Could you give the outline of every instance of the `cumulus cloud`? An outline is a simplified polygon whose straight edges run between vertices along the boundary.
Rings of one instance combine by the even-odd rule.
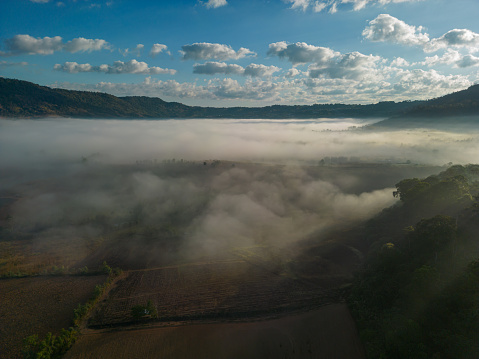
[[[168,55],[171,52],[167,51],[168,47],[166,45],[157,43],[153,45],[150,51],[149,55],[153,57],[161,53],[162,52],[166,52]]]
[[[11,56],[27,54],[37,54],[46,55],[53,54],[54,52],[63,50],[71,53],[82,52],[88,52],[111,48],[110,44],[104,40],[100,39],[96,39],[76,38],[65,43],[60,36],[51,37],[35,38],[29,35],[16,35],[12,38],[4,40],[4,44],[7,52],[0,51],[0,55],[5,56]]]
[[[343,54],[336,52],[329,48],[319,47],[300,42],[293,44],[288,44],[283,41],[281,42],[273,43],[269,45],[268,55],[274,55],[288,60],[295,66],[301,64],[311,63],[308,69],[308,77],[315,78],[322,77],[348,79],[353,80],[364,80],[366,79],[379,81],[384,77],[378,69],[378,65],[382,60],[379,56],[365,55],[358,52],[354,52]],[[287,79],[293,77],[299,74],[290,70],[286,75]]]
[[[393,90],[404,95],[417,96],[423,96],[420,98],[425,98],[424,93],[430,91],[428,98],[436,97],[433,93],[439,93],[446,94],[457,90],[466,88],[472,85],[466,76],[456,75],[443,75],[432,69],[428,71],[420,69],[416,69],[412,70],[407,70],[403,71],[398,74],[398,81],[393,85]]]
[[[232,75],[230,74],[238,75],[256,77],[263,77],[272,76],[276,72],[280,70],[280,68],[275,66],[269,66],[257,64],[250,64],[244,68],[241,66],[233,64],[227,64],[223,62],[207,62],[203,64],[195,64],[193,67],[193,73],[197,74],[212,75],[219,74]]]
[[[200,74],[214,75],[217,74],[233,74],[242,75],[244,72],[244,67],[234,64],[227,64],[223,62],[207,62],[203,64],[195,64],[193,67],[193,73]]]
[[[109,74],[175,74],[177,70],[169,69],[165,69],[158,67],[149,67],[147,63],[138,61],[134,59],[127,62],[116,61],[111,65],[104,64],[99,66],[92,66],[89,64],[79,64],[75,62],[66,62],[62,65],[57,63],[54,67],[55,70],[71,73],[86,72],[101,72]]]
[[[408,61],[401,57],[397,57],[391,62],[391,66],[402,67],[409,67],[411,65]]]
[[[433,57],[426,57],[425,61],[420,63],[421,65],[428,66],[434,66],[440,64],[442,64],[453,65],[457,63],[462,59],[462,55],[458,52],[454,50],[450,49],[448,49],[441,57],[437,55],[431,56]]]
[[[209,81],[204,85],[186,82],[181,83],[174,80],[163,81],[147,78],[141,83],[134,84],[120,83],[102,82],[95,84],[63,83],[53,84],[51,87],[79,90],[99,91],[109,93],[118,96],[146,96],[168,98],[172,98],[173,100],[184,99],[221,100],[246,100],[259,101],[278,98],[280,85],[276,84],[271,81],[252,80],[246,79],[245,83],[241,84],[237,81],[229,78],[225,79],[214,79]]]
[[[291,9],[298,9],[304,11],[308,10],[310,8],[315,12],[320,12],[326,10],[330,13],[335,13],[338,11],[338,7],[348,4],[352,5],[352,10],[357,11],[364,9],[367,5],[385,5],[391,3],[400,3],[421,1],[423,0],[326,0],[328,1],[320,0],[282,0],[285,2],[291,4]]]
[[[225,6],[228,4],[226,0],[209,0],[204,3],[204,6],[209,9],[212,8],[216,8],[220,7]]]
[[[236,105],[240,102],[248,106],[262,106],[277,103],[290,104],[339,103],[374,103],[380,101],[397,101],[429,99],[467,88],[473,84],[468,75],[450,75],[431,70],[414,70],[415,66],[427,64],[411,63],[400,57],[390,61],[377,56],[362,54],[358,52],[342,54],[328,50],[335,55],[324,62],[324,56],[319,56],[319,62],[310,62],[307,71],[301,71],[294,67],[284,73],[284,77],[266,78],[260,81],[260,76],[270,76],[279,69],[272,67],[265,67],[254,64],[247,68],[222,62],[210,62],[194,65],[194,73],[212,75],[216,74],[245,76],[246,79],[214,79],[192,82],[163,81],[147,78],[143,83],[117,83],[103,82],[96,84],[79,84],[65,83],[54,85],[64,88],[105,92],[120,96],[134,95],[160,97],[168,100],[185,102],[192,105],[225,106],[223,100],[230,101]],[[278,52],[286,58],[288,54],[292,62],[318,59],[314,51],[317,47],[312,46],[312,51],[298,59],[297,53],[290,54]],[[453,65],[457,67],[476,66],[477,56],[461,56]],[[431,58],[427,61],[438,61]]]
[[[442,49],[446,49],[446,53],[440,57],[437,55],[426,58],[426,61],[420,64],[432,66],[438,64],[453,64],[457,67],[467,67],[474,63],[472,54],[464,57],[452,49],[456,48],[464,48],[470,51],[479,51],[479,34],[467,29],[453,29],[438,38],[430,39],[428,34],[424,32],[424,28],[421,26],[416,27],[408,24],[388,14],[381,14],[371,21],[368,26],[363,30],[362,34],[366,39],[376,42],[389,42],[412,46],[421,46],[425,52],[434,52]]]
[[[475,66],[479,65],[479,57],[478,57],[471,55],[466,55],[456,62],[456,65],[461,68],[472,67],[470,66]]]
[[[138,57],[141,56],[141,51],[143,50],[144,46],[143,44],[137,44],[137,46],[133,49],[129,50],[131,49],[127,48],[123,50],[119,49],[119,51],[123,56],[127,56],[133,53],[134,54]]]
[[[368,26],[363,30],[362,35],[368,40],[376,42],[388,42],[397,43],[405,45],[424,45],[429,41],[429,37],[427,33],[423,33],[424,28],[420,26],[418,27],[409,25],[402,21],[388,14],[379,14],[374,20],[370,21]]]
[[[267,77],[280,70],[277,66],[269,66],[258,64],[251,64],[244,68],[241,66],[234,64],[228,64],[221,62],[207,62],[204,64],[195,64],[194,67],[193,73],[200,74],[214,75],[217,74],[225,74],[227,75],[232,74],[255,77]]]
[[[334,57],[340,54],[328,48],[309,45],[303,42],[299,42],[292,44],[288,44],[284,41],[269,44],[268,55],[277,56],[282,59],[286,59],[294,65],[304,64],[313,62],[319,64],[328,62]]]
[[[377,81],[381,80],[381,73],[376,69],[377,62],[381,60],[381,57],[370,55],[364,55],[358,52],[354,52],[346,54],[339,57],[337,61],[331,61],[325,65],[318,68],[316,65],[311,66],[309,70],[309,76],[312,78],[316,78],[320,76],[325,76],[331,78],[337,78],[359,80],[369,79],[371,81]]]
[[[96,51],[104,49],[109,49],[110,45],[104,40],[100,39],[88,39],[82,37],[76,38],[68,42],[63,45],[63,49],[68,52],[72,53],[81,52],[89,52]]]
[[[217,81],[211,82],[206,89],[217,98],[222,99],[234,99],[257,100],[262,100],[274,98],[277,94],[276,89],[278,85],[270,81],[246,81],[246,83],[242,85],[237,81],[229,78]]]
[[[250,50],[246,48],[241,48],[237,51],[233,50],[230,46],[222,44],[212,43],[194,43],[194,44],[182,46],[182,50],[180,52],[183,56],[183,60],[208,60],[212,59],[221,60],[239,59],[248,56],[255,56],[256,54]]]
[[[440,49],[452,47],[460,48],[461,47],[473,49],[479,49],[479,34],[478,34],[467,29],[454,29],[449,31],[445,34],[438,38],[434,39],[427,43],[424,49],[427,52],[432,52],[436,51]]]
[[[287,77],[285,78],[292,78],[297,76],[301,73],[298,69],[293,67],[294,68],[289,69],[285,76]]]
[[[245,69],[244,74],[245,76],[258,77],[266,77],[271,76],[276,72],[280,70],[281,69],[275,66],[268,66],[260,64],[249,64]]]

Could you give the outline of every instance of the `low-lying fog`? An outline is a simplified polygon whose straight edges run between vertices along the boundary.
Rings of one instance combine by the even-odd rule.
[[[436,165],[474,162],[479,151],[479,133],[453,133],[423,130],[378,132],[347,129],[364,123],[353,119],[316,121],[295,120],[182,120],[138,121],[49,119],[45,120],[0,120],[0,190],[20,191],[22,199],[12,207],[12,222],[17,231],[32,233],[35,241],[55,237],[94,237],[129,226],[135,226],[150,230],[150,234],[136,235],[136,242],[151,241],[152,235],[159,241],[172,239],[180,241],[179,247],[192,253],[213,254],[240,246],[263,245],[284,246],[327,227],[368,218],[396,201],[392,194],[394,183],[402,178],[382,177],[381,169],[364,174],[361,170],[345,172],[331,170],[331,165],[339,162],[370,163],[406,163]],[[412,166],[400,173],[428,176]],[[247,163],[248,161],[266,164],[262,166]]]
[[[469,163],[479,152],[478,133],[450,133],[441,131],[423,130],[373,132],[369,131],[345,131],[352,126],[361,126],[365,122],[352,119],[315,121],[305,120],[183,120],[138,121],[52,119],[48,120],[30,120],[0,121],[0,166],[29,164],[49,162],[53,160],[78,161],[83,157],[99,154],[102,161],[118,163],[129,163],[139,160],[156,159],[161,160],[166,159],[205,160],[209,159],[267,161],[318,161],[327,156],[358,157],[363,160],[387,160],[398,161],[409,160],[419,163],[442,165],[449,162],[458,163]]]

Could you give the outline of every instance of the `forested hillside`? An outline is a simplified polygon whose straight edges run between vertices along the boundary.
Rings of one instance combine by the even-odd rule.
[[[364,229],[363,238],[370,247],[369,256],[363,269],[356,278],[350,299],[350,306],[359,326],[360,334],[370,358],[459,358],[470,359],[479,358],[479,165],[460,166],[456,165],[438,175],[422,179],[407,179],[398,183],[395,195],[400,197],[400,203],[386,210],[368,223]]]
[[[300,118],[336,118],[347,117],[366,118],[375,117],[382,118],[391,116],[406,111],[421,102],[382,102],[370,105],[321,104],[298,106],[290,106],[276,105],[264,107],[230,107],[226,108],[198,107],[187,106],[176,102],[166,102],[158,98],[140,96],[118,97],[103,93],[57,89],[37,85],[29,82],[11,79],[0,78],[0,117],[25,118],[30,118],[52,116],[86,118],[230,118],[263,118],[267,119]]]

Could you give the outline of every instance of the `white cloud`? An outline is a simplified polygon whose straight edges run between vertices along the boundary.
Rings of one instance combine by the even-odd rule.
[[[68,42],[63,45],[63,49],[68,52],[72,53],[81,52],[89,52],[96,51],[104,49],[109,49],[110,45],[104,40],[100,39],[88,39],[82,37],[76,38]]]
[[[248,80],[242,85],[237,81],[229,78],[218,81],[211,82],[207,88],[216,98],[223,99],[261,100],[270,99],[276,97],[278,93],[276,92],[277,84],[270,81],[256,81]]]
[[[207,62],[204,64],[195,64],[194,67],[193,73],[200,74],[214,75],[217,74],[225,74],[227,75],[232,74],[255,77],[263,77],[272,76],[273,73],[278,71],[281,69],[275,66],[269,66],[258,64],[251,64],[244,68],[241,66],[234,64],[227,64],[223,62]]]
[[[322,3],[318,1],[317,0],[313,7],[313,11],[316,12],[320,12],[324,10],[327,6],[327,4],[326,3]]]
[[[118,96],[147,96],[177,99],[232,100],[250,100],[255,102],[277,98],[279,93],[279,86],[271,81],[252,80],[248,79],[242,84],[235,80],[227,78],[222,80],[216,79],[210,81],[205,85],[198,85],[195,83],[180,83],[174,80],[163,81],[159,80],[155,81],[149,77],[141,83],[135,84],[103,82],[96,84],[64,83],[51,85],[53,87],[77,90],[84,90],[105,92]]]
[[[466,55],[461,59],[456,62],[456,65],[461,68],[470,67],[479,65],[479,57],[478,57],[471,55]]]
[[[98,39],[87,39],[80,37],[64,43],[63,42],[60,36],[51,37],[35,38],[29,35],[16,35],[12,38],[8,39],[4,41],[7,52],[0,52],[0,56],[12,56],[26,54],[36,54],[47,55],[55,53],[53,52],[64,50],[71,53],[96,51],[110,48],[110,44],[104,40]]]
[[[443,75],[432,69],[428,71],[420,69],[416,69],[412,70],[406,70],[398,74],[398,81],[393,86],[394,92],[406,96],[420,98],[431,98],[441,96],[451,92],[469,87],[472,83],[468,80],[466,76],[456,75]]]
[[[147,96],[158,97],[169,100],[208,106],[216,105],[222,107],[231,100],[236,105],[239,101],[244,104],[259,106],[277,103],[286,104],[345,103],[375,103],[381,101],[396,101],[429,99],[467,88],[474,83],[466,76],[458,75],[445,75],[433,70],[420,70],[386,66],[384,60],[377,61],[369,56],[353,53],[344,55],[336,60],[336,68],[333,63],[316,78],[298,76],[302,73],[293,67],[290,74],[296,76],[279,80],[278,78],[265,80],[249,77],[239,80],[214,78],[206,83],[186,82],[181,83],[173,80],[164,81],[153,79],[149,77],[140,83],[120,83],[102,82],[95,84],[62,83],[54,86],[63,88],[106,92],[119,96]],[[370,74],[365,70],[369,69]]]
[[[71,73],[86,72],[101,72],[109,74],[175,74],[177,70],[165,69],[158,67],[149,67],[147,63],[138,61],[134,59],[127,62],[116,61],[111,65],[104,64],[99,66],[92,66],[89,64],[79,64],[75,62],[66,62],[62,65],[57,63],[54,67],[55,70]]]
[[[424,28],[420,26],[418,27],[409,25],[402,21],[388,14],[379,14],[374,20],[370,21],[368,26],[363,30],[362,35],[367,39],[376,42],[389,42],[407,45],[424,45],[429,41],[429,37],[427,33],[423,33]]]
[[[62,50],[63,45],[61,36],[39,38],[35,38],[29,35],[16,35],[10,39],[6,39],[4,42],[8,52],[3,53],[1,54],[8,55],[31,54],[40,54],[45,55],[52,54],[56,51]]]
[[[222,74],[233,74],[242,75],[244,72],[244,67],[234,64],[227,64],[223,62],[207,62],[203,64],[195,64],[193,67],[193,73],[198,74],[205,74],[209,75]]]
[[[364,55],[358,52],[352,52],[338,57],[336,61],[331,61],[324,66],[318,67],[315,65],[310,66],[309,71],[309,77],[313,78],[317,78],[321,76],[325,76],[329,78],[335,78],[357,80],[379,81],[383,79],[383,74],[377,69],[377,64],[381,59],[380,57],[371,55]]]
[[[153,45],[150,51],[149,55],[153,57],[161,53],[161,52],[165,52],[168,54],[170,54],[168,50],[167,52],[168,47],[166,45],[157,43]]]
[[[89,64],[79,64],[75,62],[65,62],[63,65],[59,64],[54,65],[54,70],[66,72],[70,73],[87,72],[95,72],[94,67],[93,67]]]
[[[275,66],[268,66],[260,64],[249,64],[245,69],[244,74],[245,76],[258,77],[268,77],[273,75],[273,73],[277,72],[281,69]]]
[[[329,8],[328,13],[335,13],[338,11],[338,7],[347,4],[351,4],[354,11],[358,11],[364,9],[368,5],[385,5],[391,3],[399,3],[412,2],[423,1],[421,0],[325,0],[282,0],[285,2],[291,4],[291,9],[298,9],[304,11],[310,8],[315,12],[320,12],[323,10]]]
[[[293,67],[294,68],[289,69],[285,76],[287,78],[292,78],[297,76],[301,73],[298,69]]]
[[[391,66],[402,67],[409,67],[411,65],[408,61],[401,57],[397,57],[391,62]]]
[[[420,64],[430,66],[438,64],[454,64],[460,67],[468,67],[473,59],[470,55],[462,61],[461,55],[456,51],[451,50],[454,48],[464,48],[470,52],[479,51],[479,34],[467,29],[453,29],[438,38],[430,39],[428,34],[424,32],[424,28],[421,26],[416,27],[408,24],[388,14],[381,14],[371,21],[367,27],[363,30],[362,34],[367,40],[378,42],[389,42],[412,46],[417,45],[421,46],[425,52],[434,52],[443,49],[447,50],[445,54],[441,57],[436,55],[428,58]]]
[[[287,0],[287,2],[291,3],[291,9],[300,9],[304,11],[306,11],[309,6],[310,6],[311,1],[309,0]]]
[[[467,29],[454,29],[449,31],[445,34],[438,38],[432,40],[425,46],[424,50],[427,52],[433,52],[443,48],[454,47],[458,48],[461,47],[473,49],[479,49],[479,34],[478,34]]]
[[[420,64],[424,66],[434,66],[440,64],[444,64],[451,65],[455,64],[462,59],[462,55],[458,52],[454,50],[450,49],[448,49],[444,54],[444,55],[440,57],[437,55],[430,57],[426,57],[425,61],[421,63]]]
[[[471,54],[465,55],[460,54],[457,50],[449,49],[441,56],[435,55],[431,57],[426,57],[425,61],[421,63],[421,65],[430,66],[441,65],[439,64],[452,65],[456,68],[463,68],[475,66],[479,64],[479,58]]]
[[[309,63],[313,62],[319,64],[326,63],[339,54],[328,48],[309,45],[303,42],[299,42],[292,44],[288,44],[283,41],[269,44],[268,56],[269,55],[277,56],[282,59],[286,59],[294,65]]]
[[[230,46],[222,44],[212,43],[194,43],[194,44],[182,46],[182,50],[180,52],[183,56],[183,60],[211,60],[209,59],[224,60],[234,59],[236,60],[248,56],[252,56],[257,55],[248,49],[244,48],[240,48],[238,51],[234,51]]]
[[[141,55],[141,51],[144,49],[144,45],[142,44],[137,44],[137,45],[134,49],[130,50],[129,48],[124,49],[126,50],[119,49],[119,51],[123,56],[127,56],[133,53],[134,54],[138,57],[142,56]]]
[[[225,6],[228,4],[226,0],[208,0],[204,5],[208,8],[216,8],[220,7]]]

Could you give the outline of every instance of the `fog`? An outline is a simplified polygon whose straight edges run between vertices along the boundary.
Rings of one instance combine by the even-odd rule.
[[[226,160],[279,161],[283,163],[290,161],[317,161],[326,156],[354,156],[366,160],[389,160],[396,161],[409,160],[419,163],[439,165],[450,162],[457,163],[469,163],[478,152],[478,133],[457,133],[427,130],[395,131],[346,131],[349,127],[362,125],[366,122],[350,119],[314,121],[308,120],[182,120],[136,121],[51,119],[47,120],[30,120],[0,121],[0,166],[56,161],[78,161],[83,156],[100,155],[103,161],[117,163],[131,163],[137,160],[156,159],[160,160],[173,158],[191,160],[221,159]]]
[[[479,149],[478,134],[423,130],[374,132],[355,128],[369,122],[351,119],[315,121],[293,120],[183,120],[137,121],[48,119],[44,120],[0,120],[0,191],[19,197],[10,209],[12,232],[27,234],[37,248],[41,248],[44,241],[82,239],[84,256],[89,255],[88,241],[100,238],[111,244],[118,241],[118,249],[140,257],[147,262],[162,262],[165,258],[177,255],[188,258],[229,254],[238,248],[260,246],[281,249],[313,235],[319,238],[328,229],[346,226],[369,218],[397,201],[392,195],[394,184],[405,176],[428,175],[431,168],[417,165],[441,166],[449,162],[458,163],[474,162]],[[371,162],[385,164],[384,168],[363,170],[361,166]],[[337,161],[353,165],[354,170],[343,170]]]

